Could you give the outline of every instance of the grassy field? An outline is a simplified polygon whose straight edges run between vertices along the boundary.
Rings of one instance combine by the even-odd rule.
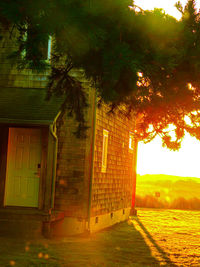
[[[0,237],[0,266],[18,266],[22,267],[41,266],[55,267],[92,266],[106,266],[111,267],[134,266],[138,267],[159,266],[200,266],[200,212],[194,211],[167,210],[145,209],[138,209],[138,217],[133,217],[127,222],[115,226],[105,231],[100,232],[87,237],[74,237],[50,240],[45,239],[35,240],[28,240]]]
[[[137,176],[136,205],[139,207],[162,208],[179,209],[200,210],[200,179],[191,177],[183,177],[167,175],[161,175],[149,175]]]

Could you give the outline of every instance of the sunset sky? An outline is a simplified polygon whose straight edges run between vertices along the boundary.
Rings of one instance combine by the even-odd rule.
[[[200,178],[200,142],[193,138],[188,135],[185,136],[181,149],[177,152],[173,152],[165,148],[162,148],[162,143],[160,138],[158,137],[151,142],[147,144],[139,143],[138,150],[138,159],[137,172],[142,175],[145,174],[165,174],[181,176],[196,177]],[[181,18],[180,14],[174,6],[177,1],[173,0],[136,0],[134,3],[144,9],[152,10],[155,7],[160,8],[164,8],[165,12],[179,19]],[[180,1],[183,5],[188,1],[182,0]],[[198,8],[200,5],[200,1],[196,1]]]
[[[155,8],[161,8],[165,10],[165,12],[177,18],[178,19],[180,19],[180,13],[174,6],[175,3],[179,1],[173,0],[135,0],[134,3],[145,10],[151,10]],[[181,0],[180,2],[184,5],[187,1],[188,0]],[[196,1],[197,3],[200,1]]]

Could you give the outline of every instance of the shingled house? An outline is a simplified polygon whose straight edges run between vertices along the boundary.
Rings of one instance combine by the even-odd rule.
[[[47,73],[38,74],[28,70],[18,71],[16,67],[10,64],[7,57],[14,45],[5,31],[0,43],[0,175],[0,234],[8,232],[13,234],[25,232],[33,234],[62,235],[83,233],[86,231],[93,232],[127,219],[134,206],[136,171],[137,142],[134,138],[134,120],[128,118],[122,113],[116,115],[107,113],[108,109],[105,104],[101,109],[96,107],[95,91],[88,87],[88,101],[90,105],[85,114],[89,128],[86,139],[75,138],[74,131],[77,126],[77,122],[66,115],[60,121],[60,111],[63,99],[54,97],[49,101],[45,101],[46,95]]]

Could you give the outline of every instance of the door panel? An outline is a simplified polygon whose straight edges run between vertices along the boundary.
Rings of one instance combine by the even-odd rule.
[[[38,167],[41,162],[41,133],[40,129],[20,128],[10,128],[9,131],[8,149],[7,164],[7,171],[5,193],[5,205],[15,206],[34,207],[38,207],[39,186],[40,180]]]
[[[16,171],[17,169],[19,170],[23,168],[23,163],[24,155],[25,151],[24,153],[24,147],[16,147],[15,150],[16,151],[15,154],[16,154],[14,158],[14,162],[13,162],[15,166]]]

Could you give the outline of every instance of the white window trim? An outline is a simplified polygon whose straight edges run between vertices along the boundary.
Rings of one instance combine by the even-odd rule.
[[[52,36],[49,36],[48,43],[47,57],[47,61],[50,61],[51,57],[52,43]]]
[[[101,172],[104,172],[105,174],[107,167],[107,160],[108,144],[108,134],[109,132],[107,130],[103,129],[103,139],[102,154],[102,161]]]
[[[133,132],[129,132],[129,151],[132,152],[133,152],[134,148],[134,136]]]

